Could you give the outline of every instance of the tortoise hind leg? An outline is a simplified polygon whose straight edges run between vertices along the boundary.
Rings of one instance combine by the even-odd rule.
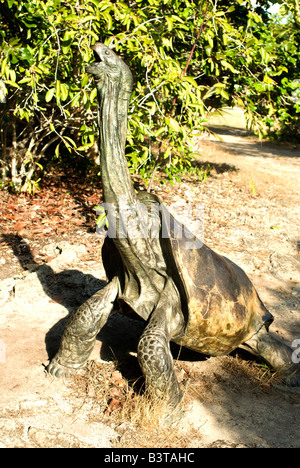
[[[76,369],[84,367],[94,346],[97,334],[105,324],[112,309],[118,292],[118,287],[117,278],[115,278],[105,287],[97,292],[77,309],[77,310],[70,318],[61,340],[60,348],[55,356],[51,361],[47,369],[49,373],[56,377],[60,377],[69,373],[70,369]]]
[[[158,400],[167,402],[167,412],[166,419],[170,421],[179,416],[181,405],[182,394],[174,371],[172,355],[170,349],[170,341],[178,332],[182,327],[183,319],[180,311],[178,312],[180,301],[178,302],[177,290],[166,287],[155,310],[152,314],[148,324],[141,337],[138,346],[138,360],[145,377],[146,389],[152,400]]]
[[[293,362],[293,355],[294,351],[288,346],[276,338],[263,327],[259,332],[255,334],[252,338],[242,345],[241,347],[249,351],[253,354],[260,357],[271,366],[288,386],[300,386],[300,366],[297,362]]]

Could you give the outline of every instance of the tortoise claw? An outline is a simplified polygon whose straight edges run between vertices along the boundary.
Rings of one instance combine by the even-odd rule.
[[[53,376],[54,377],[59,378],[63,376],[68,376],[70,372],[70,369],[62,365],[57,361],[54,358],[50,363],[47,368],[47,372]]]
[[[283,378],[283,381],[287,386],[292,387],[300,387],[300,375],[292,375]]]
[[[283,384],[276,387],[282,390],[290,391],[298,393],[300,393],[300,369],[299,365],[290,365],[286,367],[286,369],[282,371],[278,374],[281,379],[281,380]]]

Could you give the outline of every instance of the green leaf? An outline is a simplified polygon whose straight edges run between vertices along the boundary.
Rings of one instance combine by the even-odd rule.
[[[60,80],[57,80],[56,83],[56,97],[57,101],[60,101],[61,93],[61,84]]]
[[[68,97],[69,89],[68,85],[64,83],[61,83],[60,85],[61,97],[62,101],[66,101]]]
[[[48,91],[46,94],[45,98],[46,102],[50,102],[52,99],[55,93],[55,88],[53,88],[49,90]]]
[[[97,96],[97,88],[95,88],[91,91],[90,97],[90,101],[92,104]]]
[[[70,40],[64,40],[62,43],[62,50],[65,55],[67,55],[69,53],[72,43],[72,39],[68,39]]]
[[[195,87],[196,87],[197,89],[198,85],[196,81],[193,77],[189,76],[186,76],[182,79],[185,81],[191,84]]]
[[[221,65],[227,69],[228,69],[233,73],[237,74],[239,73],[238,70],[235,69],[232,64],[231,64],[225,60],[221,60]]]
[[[81,23],[83,24],[89,21],[98,21],[98,17],[94,15],[90,15],[88,16],[87,16],[80,20]]]
[[[59,157],[59,153],[60,143],[56,146],[55,151],[55,155],[58,159]]]
[[[18,82],[19,86],[20,84],[24,84],[32,81],[32,78],[30,77],[26,77],[22,79]]]
[[[68,144],[65,142],[69,142],[73,148],[76,148],[76,144],[72,138],[65,136],[63,138],[66,145],[68,148]]]
[[[10,80],[5,80],[5,84],[6,84],[19,89],[20,87],[18,84]]]
[[[165,127],[162,127],[158,129],[154,134],[154,135],[156,138],[163,134],[166,130]]]
[[[168,126],[173,130],[178,133],[179,131],[180,133],[181,128],[179,124],[175,119],[171,117],[167,117],[165,120]]]
[[[168,25],[168,31],[172,31],[173,27],[173,18],[171,17],[166,17],[167,27]]]
[[[164,153],[163,159],[165,160],[169,158],[171,153],[171,149],[169,146]]]
[[[104,207],[100,205],[101,206],[95,206],[94,209],[99,216],[98,217],[96,223],[98,228],[100,229],[104,226],[109,227],[108,221],[105,209]]]

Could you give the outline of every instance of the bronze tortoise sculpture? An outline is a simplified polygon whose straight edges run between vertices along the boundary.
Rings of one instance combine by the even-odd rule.
[[[196,239],[167,212],[155,195],[145,192],[135,193],[127,166],[125,151],[128,107],[133,81],[131,72],[127,66],[111,49],[99,42],[93,48],[96,61],[87,67],[87,72],[94,75],[98,93],[98,120],[100,139],[100,161],[104,198],[109,224],[108,235],[104,241],[102,256],[108,279],[107,285],[88,300],[72,315],[62,337],[60,348],[48,367],[48,372],[57,377],[84,366],[93,348],[97,335],[106,322],[112,309],[118,305],[121,313],[135,313],[147,323],[138,345],[138,360],[145,377],[146,385],[153,397],[167,398],[171,409],[179,406],[182,395],[173,367],[173,361],[170,349],[170,341],[204,354],[214,356],[227,354],[241,346],[261,358],[282,375],[287,385],[300,385],[300,367],[292,362],[292,349],[272,336],[268,330],[273,318],[261,301],[254,287],[242,269],[226,258],[219,255]]]

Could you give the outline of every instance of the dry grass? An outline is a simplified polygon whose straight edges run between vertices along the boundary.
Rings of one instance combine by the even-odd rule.
[[[213,404],[217,401],[220,401],[220,394],[224,398],[234,398],[234,395],[239,394],[242,388],[249,393],[254,391],[266,393],[271,391],[274,384],[280,383],[280,377],[266,365],[251,361],[246,360],[238,356],[223,356],[219,358],[214,358],[214,362],[207,361],[207,367],[204,362],[202,369],[192,363],[185,363],[183,368],[187,369],[188,377],[185,383],[185,402],[188,403],[195,399],[204,404]]]
[[[201,441],[201,434],[193,428],[187,428],[180,430],[181,425],[179,420],[171,426],[165,425],[168,406],[165,399],[153,402],[141,384],[142,376],[135,381],[128,382],[119,371],[115,363],[90,361],[87,367],[78,374],[73,374],[68,384],[73,394],[83,404],[88,403],[90,421],[102,422],[115,428],[120,435],[114,442],[114,448],[136,447],[149,448],[189,448]],[[240,392],[241,388],[251,393],[254,389],[267,393],[278,379],[277,375],[266,366],[253,362],[246,361],[238,356],[225,356],[213,362],[214,369],[206,373],[205,369],[200,371],[194,364],[186,361],[175,361],[175,369],[185,393],[183,406],[187,408],[194,399],[204,404],[222,404],[222,398],[232,397]]]
[[[246,378],[249,384],[261,389],[262,391],[266,392],[270,390],[274,384],[279,383],[281,380],[277,373],[271,370],[267,365],[258,363],[253,361],[247,361],[243,359],[238,356],[234,357],[228,356],[223,359],[222,368],[229,374]]]
[[[77,374],[73,374],[71,382],[72,389],[78,397],[86,399],[93,403],[102,419],[108,419],[116,423],[121,424],[127,422],[143,428],[147,429],[149,425],[158,427],[167,409],[167,403],[163,400],[154,403],[141,386],[139,379],[133,382],[129,383],[117,369],[117,365],[112,362],[102,363],[94,361],[90,361],[85,369]]]
[[[112,362],[102,362],[90,361],[85,369],[72,375],[69,385],[73,393],[79,399],[90,402],[93,409],[91,416],[94,420],[98,418],[118,424],[128,423],[145,431],[153,427],[162,428],[169,410],[167,401],[163,399],[155,402],[140,383],[141,377],[132,382],[127,381],[117,369],[117,365]],[[243,359],[238,356],[224,356],[220,361],[220,366],[213,375],[207,375],[201,371],[191,372],[187,371],[188,363],[184,364],[179,361],[175,364],[175,369],[178,375],[184,371],[185,375],[182,383],[185,388],[185,403],[196,397],[200,401],[213,401],[216,389],[220,384],[228,382],[234,386],[234,380],[239,384],[240,379],[244,379],[246,384],[260,389],[265,392],[270,390],[272,386],[280,381],[278,375],[265,365]]]
[[[97,408],[97,412],[106,418],[112,415],[120,414],[125,402],[130,402],[133,398],[134,392],[133,388],[122,376],[113,362],[102,363],[91,360],[85,368],[78,373],[72,374],[69,384],[74,394],[79,398],[88,400],[93,404],[90,406]]]
[[[168,406],[166,400],[153,401],[142,388],[139,381],[129,383],[117,369],[117,365],[111,362],[104,363],[102,362],[90,361],[85,369],[72,375],[68,385],[75,397],[84,402],[89,404],[91,421],[100,421],[117,427],[120,437],[114,446],[119,448],[132,446],[148,448],[166,447],[181,448],[188,447],[193,438],[192,431],[188,434],[180,434],[176,431],[170,430],[170,426],[166,425],[166,416],[168,412]]]

